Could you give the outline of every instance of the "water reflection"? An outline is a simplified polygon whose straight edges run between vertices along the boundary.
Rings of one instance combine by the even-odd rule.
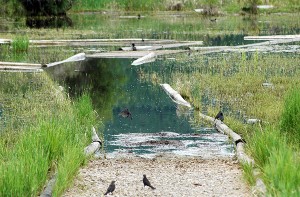
[[[70,97],[75,97],[87,90],[91,93],[94,105],[104,124],[105,149],[109,156],[113,156],[120,153],[133,154],[148,156],[158,154],[164,152],[185,155],[205,156],[227,155],[233,155],[233,146],[227,143],[228,139],[227,136],[220,134],[214,129],[201,123],[193,124],[193,111],[183,107],[179,107],[174,103],[171,100],[158,84],[153,84],[139,79],[140,72],[140,68],[130,66],[132,60],[126,59],[90,59],[76,66],[75,72],[59,77],[70,88]],[[159,71],[163,65],[158,61],[150,65],[144,65],[154,71]],[[128,109],[131,115],[130,117],[122,116],[124,109]]]
[[[32,28],[63,28],[72,27],[73,25],[72,19],[67,16],[52,16],[50,17],[27,17],[26,20],[26,26]]]

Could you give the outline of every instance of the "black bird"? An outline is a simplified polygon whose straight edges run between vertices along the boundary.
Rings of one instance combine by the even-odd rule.
[[[103,195],[107,195],[109,193],[113,193],[115,189],[115,181],[112,181],[107,190],[105,194]]]
[[[150,183],[146,176],[147,175],[143,175],[143,181],[144,187],[147,186],[151,187],[149,188],[155,189]]]
[[[130,117],[131,121],[132,120],[132,116],[127,107],[126,109],[120,112],[119,115],[123,116],[122,117],[126,118]]]
[[[224,117],[222,112],[220,110],[219,112],[215,117],[215,119],[221,120],[223,122],[224,121]]]
[[[132,51],[137,51],[136,47],[134,43],[132,43]]]
[[[141,19],[141,15],[139,13],[138,15],[138,19]]]

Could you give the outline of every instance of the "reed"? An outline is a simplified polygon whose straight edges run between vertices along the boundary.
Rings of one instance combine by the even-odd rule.
[[[84,164],[86,159],[83,152],[84,147],[89,144],[91,136],[91,129],[95,122],[95,115],[92,107],[91,100],[88,95],[84,95],[73,103],[67,100],[59,90],[55,88],[55,84],[48,78],[46,74],[32,74],[0,73],[3,84],[0,89],[1,94],[0,99],[3,106],[3,117],[6,121],[5,125],[1,125],[0,152],[1,157],[0,172],[0,196],[37,196],[42,190],[48,178],[55,172],[57,172],[57,179],[54,191],[54,196],[60,196],[71,182],[80,166]],[[27,86],[22,89],[24,82]],[[25,82],[30,79],[29,83]]]
[[[29,41],[28,37],[22,36],[18,36],[14,39],[13,39],[12,43],[11,43],[14,54],[15,53],[27,52],[29,47]]]

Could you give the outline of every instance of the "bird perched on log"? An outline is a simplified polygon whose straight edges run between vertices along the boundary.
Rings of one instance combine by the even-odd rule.
[[[132,116],[127,107],[126,109],[120,112],[119,115],[123,116],[122,117],[126,118],[130,117],[131,121],[132,120]]]
[[[217,115],[216,114],[215,119],[217,119],[223,122],[224,120],[224,116],[222,112],[220,110]]]
[[[150,183],[146,176],[147,175],[143,175],[143,181],[144,187],[147,186],[151,187],[149,188],[155,189]]]
[[[113,193],[115,189],[115,181],[112,181],[109,186],[105,194],[103,195],[106,195],[110,193]]]
[[[137,51],[137,49],[134,43],[132,43],[132,51]]]

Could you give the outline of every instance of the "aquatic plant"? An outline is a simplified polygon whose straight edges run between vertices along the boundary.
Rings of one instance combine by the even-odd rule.
[[[12,48],[15,53],[26,52],[28,51],[29,45],[29,41],[28,37],[24,36],[17,36],[17,37],[13,39],[11,44]]]

